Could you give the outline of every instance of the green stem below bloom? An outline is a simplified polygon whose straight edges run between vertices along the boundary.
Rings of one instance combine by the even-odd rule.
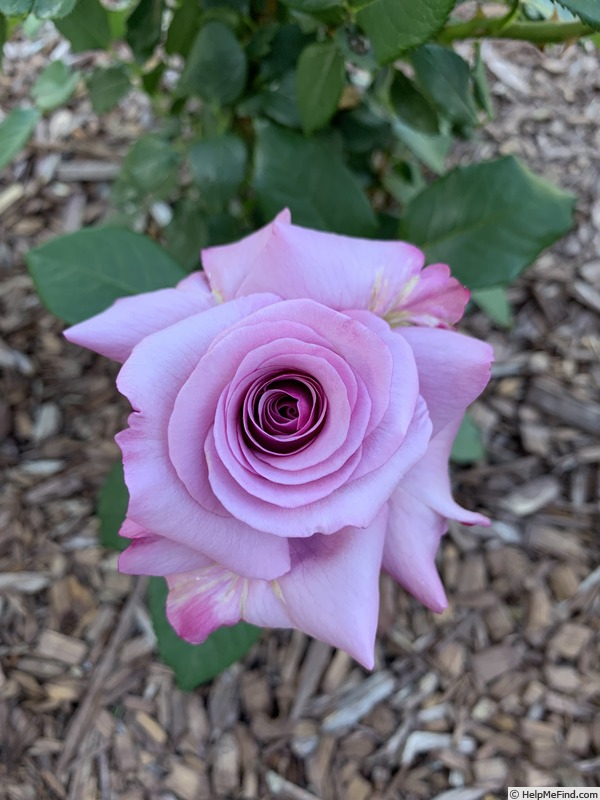
[[[568,22],[542,21],[538,22],[512,22],[508,25],[502,26],[503,18],[483,18],[479,17],[462,23],[450,25],[439,34],[438,41],[443,44],[449,44],[455,40],[466,39],[497,38],[529,41],[537,45],[562,43],[569,42],[594,33],[592,28],[580,21]]]

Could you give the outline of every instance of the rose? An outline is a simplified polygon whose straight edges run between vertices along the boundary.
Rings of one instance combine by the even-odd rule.
[[[201,642],[217,627],[244,619],[261,626],[298,628],[347,651],[367,667],[372,666],[378,610],[378,580],[382,567],[432,610],[442,610],[447,602],[433,561],[449,517],[467,524],[486,523],[484,516],[461,509],[451,498],[447,468],[450,448],[464,411],[487,384],[492,355],[489,346],[448,329],[461,317],[469,295],[442,264],[423,268],[424,254],[406,243],[359,240],[293,226],[284,211],[273,223],[235,244],[212,248],[203,252],[204,273],[195,273],[174,288],[121,299],[103,313],[66,331],[69,340],[124,362],[116,384],[133,406],[128,429],[118,435],[131,502],[121,533],[132,541],[119,560],[122,572],[167,576],[169,587],[167,614],[176,631],[188,641]]]

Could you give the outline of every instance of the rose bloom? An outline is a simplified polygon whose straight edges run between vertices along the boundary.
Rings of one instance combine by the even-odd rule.
[[[487,385],[493,353],[488,345],[450,330],[462,316],[469,294],[441,264],[424,267],[424,253],[407,243],[355,239],[294,226],[286,210],[267,226],[237,243],[203,251],[203,271],[192,274],[176,287],[117,300],[108,310],[67,330],[67,339],[123,363],[116,385],[133,406],[128,428],[117,436],[131,502],[120,534],[132,540],[118,562],[124,573],[166,576],[169,588],[167,616],[179,636],[198,644],[217,628],[243,619],[260,626],[296,628],[346,651],[369,669],[373,666],[379,599],[379,578],[382,568],[431,610],[443,611],[447,601],[433,560],[450,518],[466,524],[487,524],[485,517],[459,507],[451,496],[448,473],[449,452],[465,410]]]

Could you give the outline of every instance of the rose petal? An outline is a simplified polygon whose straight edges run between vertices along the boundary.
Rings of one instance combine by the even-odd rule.
[[[234,244],[203,251],[203,263],[212,287],[226,299],[271,290],[285,299],[310,298],[337,310],[354,309],[368,309],[382,314],[394,306],[395,297],[401,296],[408,282],[419,273],[424,263],[424,255],[419,249],[405,242],[365,240],[312,230],[290,224],[289,217],[282,214],[255,235]]]
[[[405,476],[400,483],[400,489],[431,508],[442,517],[455,520],[467,525],[490,525],[488,518],[478,513],[466,510],[454,501],[451,490],[448,464],[452,446],[462,419],[462,414],[450,423],[432,439],[425,455]]]
[[[448,466],[449,453],[460,423],[461,417],[454,420],[432,439],[425,455],[402,480],[390,499],[390,513],[383,560],[384,568],[423,604],[435,611],[442,611],[447,605],[444,591],[435,566],[435,559],[441,536],[447,531],[447,519],[455,519],[465,524],[490,525],[489,520],[480,514],[467,511],[454,501],[451,494]]]
[[[434,427],[434,435],[445,427],[449,422],[463,415],[468,405],[476,399],[488,383],[493,355],[492,347],[483,342],[449,330],[410,327],[397,329],[395,334],[404,338],[412,348],[417,366],[419,382],[419,390],[426,402]]]
[[[118,562],[119,571],[125,574],[163,576],[186,570],[202,568],[212,563],[211,559],[198,551],[187,546],[169,539],[144,532],[144,535],[137,535],[126,549],[120,554]]]
[[[447,606],[447,600],[435,564],[435,557],[441,537],[447,529],[447,521],[431,509],[398,487],[389,502],[389,517],[383,557],[383,568],[399,583],[422,603],[436,612],[442,612]]]
[[[202,263],[213,291],[220,300],[229,300],[249,293],[242,293],[238,291],[248,272],[262,252],[272,233],[274,226],[280,224],[289,224],[291,220],[289,209],[284,209],[272,222],[250,235],[235,243],[208,248],[202,251]]]
[[[167,602],[167,617],[179,635],[194,643],[201,643],[214,630],[223,624],[232,625],[241,619],[265,627],[296,627],[312,636],[345,650],[370,670],[374,662],[374,643],[379,609],[379,577],[387,516],[385,508],[368,530],[344,529],[332,537],[316,536],[294,544],[292,570],[278,581],[245,580],[216,566],[172,576],[168,580],[170,592]]]
[[[135,346],[145,337],[190,316],[205,310],[214,305],[214,300],[205,277],[199,273],[182,280],[176,289],[164,289],[121,298],[117,300],[105,311],[71,327],[64,331],[65,337],[71,342],[94,351],[121,363],[127,359]]]
[[[442,264],[435,264],[427,267],[419,274],[416,280],[410,282],[404,295],[384,315],[386,320],[393,326],[402,325],[412,325],[434,327],[450,327],[461,319],[470,297],[470,292],[451,276],[449,266]]]

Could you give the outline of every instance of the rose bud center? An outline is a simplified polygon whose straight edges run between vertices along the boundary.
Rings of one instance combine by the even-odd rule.
[[[325,421],[327,409],[327,399],[319,382],[309,375],[299,372],[280,372],[275,374],[262,375],[253,382],[247,391],[241,411],[242,428],[247,445],[253,449],[274,455],[287,455],[301,451],[311,444],[322,428]]]

